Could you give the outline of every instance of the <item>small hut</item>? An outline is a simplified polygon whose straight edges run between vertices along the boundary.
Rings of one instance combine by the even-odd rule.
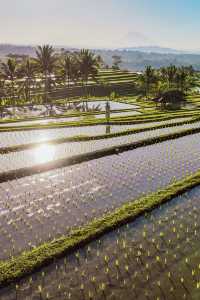
[[[160,97],[153,99],[161,108],[168,109],[177,109],[181,108],[182,105],[186,102],[185,95],[182,91],[176,90],[169,90],[171,91],[164,92]]]

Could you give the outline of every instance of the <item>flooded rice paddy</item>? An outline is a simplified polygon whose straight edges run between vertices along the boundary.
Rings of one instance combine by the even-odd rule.
[[[78,155],[89,153],[94,151],[98,151],[108,147],[117,147],[124,144],[131,143],[144,140],[148,138],[157,137],[163,134],[175,133],[185,129],[200,128],[200,122],[196,122],[196,123],[179,126],[168,128],[164,128],[133,134],[105,139],[99,140],[88,141],[80,142],[71,142],[55,145],[50,145],[44,144],[37,147],[33,149],[16,152],[0,155],[1,163],[0,168],[0,172],[15,170],[20,168],[31,167],[38,164],[49,162],[60,159],[67,159],[73,156]]]
[[[183,195],[176,198],[161,207],[123,227],[112,232],[78,250],[72,254],[66,255],[63,259],[57,260],[51,265],[5,289],[0,292],[1,300],[36,300],[47,299],[62,300],[66,299],[79,300],[91,299],[96,300],[107,299],[116,300],[120,299],[141,300],[174,300],[189,299],[198,300],[200,295],[199,286],[200,269],[199,264],[200,255],[199,251],[200,241],[200,221],[199,217],[200,209],[200,188],[198,187]]]
[[[25,121],[6,123],[0,123],[0,127],[8,127],[32,125],[42,124],[55,123],[66,122],[83,121],[88,119],[88,117],[93,119],[97,118],[98,119],[105,118],[105,111],[106,101],[88,101],[87,104],[87,110],[94,113],[90,115],[84,116],[80,116],[57,118],[45,118],[38,120],[29,121]],[[108,101],[110,105],[111,115],[110,113],[111,118],[114,117],[131,116],[138,115],[141,113],[136,109],[139,109],[139,106],[132,104],[123,103],[119,102],[112,101]],[[77,112],[79,110],[75,109],[70,109],[70,113],[72,114]],[[77,103],[76,105],[83,105],[83,102],[79,103],[81,104]],[[61,114],[61,111],[58,113]],[[98,112],[98,114],[94,114],[96,113]],[[125,111],[128,110],[130,111]]]
[[[120,132],[132,129],[146,128],[158,125],[173,124],[178,122],[187,121],[191,120],[191,118],[179,118],[175,119],[157,122],[152,122],[130,125],[103,125],[93,126],[75,127],[57,128],[53,129],[35,130],[24,131],[2,132],[0,134],[0,147],[5,147],[23,144],[42,142],[48,141],[52,139],[77,136],[93,136]]]
[[[29,249],[44,242],[68,233],[71,228],[82,225],[87,223],[96,217],[100,217],[105,213],[112,211],[128,201],[136,199],[146,194],[153,192],[187,176],[199,170],[200,166],[199,150],[200,148],[200,133],[195,135],[187,136],[179,139],[137,149],[120,154],[102,158],[72,166],[27,177],[0,184],[0,232],[1,236],[0,243],[0,259],[4,259],[14,255],[18,254],[25,249]]]
[[[52,264],[0,291],[0,300],[64,300],[68,299],[79,300],[116,300],[120,299],[141,300],[173,300],[188,299],[199,300],[200,295],[199,234],[200,222],[199,218],[200,208],[200,186],[126,225],[106,235],[59,260],[55,260]],[[93,220],[113,211],[126,203],[163,188],[200,170],[200,134],[192,134],[178,139],[140,148],[62,168],[1,183],[0,188],[0,260],[11,258],[44,243],[68,234],[74,228],[85,225]],[[179,118],[170,120],[131,125],[95,126],[75,127],[0,133],[0,147],[5,147],[24,144],[42,142],[38,148],[1,155],[0,173],[38,165],[60,159],[67,159],[73,156],[131,143],[166,134],[178,132],[185,129],[200,128],[200,122],[143,132],[119,137],[83,142],[72,142],[54,145],[49,145],[44,142],[60,138],[78,136],[92,136],[123,131],[136,128],[145,128],[157,125],[173,124],[192,118]],[[111,117],[139,114],[137,106],[111,101],[111,110],[119,110],[119,112],[111,113]],[[10,126],[26,125],[53,122],[60,122],[82,120],[82,117],[70,117],[11,123]],[[105,101],[93,101],[88,103],[89,110],[97,108],[102,114],[96,114],[93,118],[104,118]],[[132,111],[121,111],[124,109],[132,109]]]

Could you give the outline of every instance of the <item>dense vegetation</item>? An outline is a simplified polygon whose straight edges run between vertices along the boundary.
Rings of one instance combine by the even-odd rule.
[[[172,90],[177,90],[185,94],[190,88],[194,86],[194,75],[195,73],[192,66],[188,67],[182,67],[178,68],[173,65],[168,66],[168,67],[155,70],[151,66],[147,66],[143,74],[138,78],[145,96],[148,99],[150,96],[161,97],[163,93]],[[177,97],[177,101],[180,99]]]
[[[123,61],[120,56],[114,55],[112,58],[112,69],[108,68],[100,55],[98,55],[88,50],[83,49],[79,51],[70,52],[63,49],[57,53],[52,46],[44,45],[37,48],[35,53],[35,57],[19,56],[10,56],[6,61],[1,64],[0,81],[0,93],[1,111],[3,114],[3,108],[7,105],[15,106],[21,104],[43,104],[49,106],[50,112],[55,99],[64,99],[68,100],[75,97],[85,97],[86,100],[89,96],[102,96],[112,98],[118,95],[123,96],[133,96],[149,98],[161,98],[163,93],[174,90],[177,96],[177,90],[185,94],[195,85],[196,74],[192,66],[178,68],[174,65],[159,69],[154,69],[149,65],[141,75],[125,71],[121,71],[120,67]]]

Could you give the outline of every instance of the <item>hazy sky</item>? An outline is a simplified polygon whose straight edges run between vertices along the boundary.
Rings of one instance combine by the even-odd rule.
[[[104,47],[113,46],[131,46],[152,44],[183,49],[200,49],[200,0],[0,0],[0,43],[36,44],[45,43],[50,43],[59,45]]]

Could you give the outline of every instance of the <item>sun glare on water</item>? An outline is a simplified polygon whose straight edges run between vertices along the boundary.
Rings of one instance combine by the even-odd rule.
[[[54,159],[55,149],[56,148],[52,145],[44,144],[40,146],[35,149],[34,154],[34,160],[38,163],[44,163],[50,161]]]

